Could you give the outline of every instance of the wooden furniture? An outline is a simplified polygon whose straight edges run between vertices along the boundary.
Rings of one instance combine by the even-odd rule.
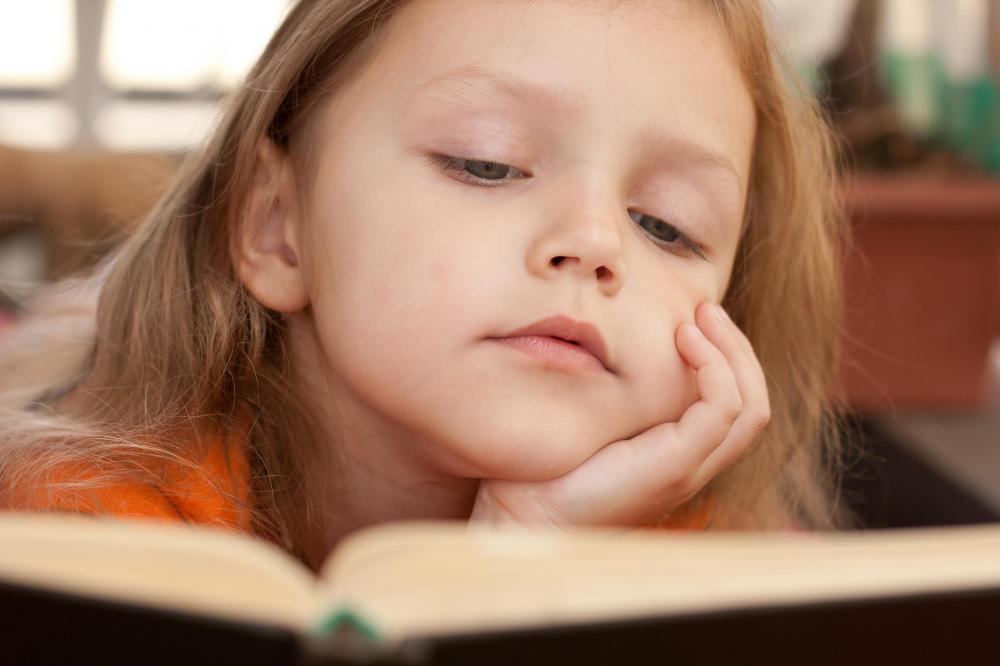
[[[845,183],[845,196],[853,230],[853,246],[845,257],[846,300],[844,346],[840,388],[850,407],[863,412],[885,412],[900,409],[981,408],[989,399],[989,346],[1000,331],[1000,179],[960,179],[930,176],[858,174]]]

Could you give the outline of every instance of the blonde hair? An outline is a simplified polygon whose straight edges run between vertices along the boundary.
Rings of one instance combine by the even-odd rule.
[[[115,475],[154,485],[163,481],[149,460],[196,466],[190,439],[176,437],[176,432],[240,433],[240,424],[251,423],[247,451],[252,471],[250,505],[254,532],[301,556],[309,537],[317,479],[310,475],[314,428],[295,393],[296,381],[283,342],[285,320],[253,300],[235,276],[228,248],[252,179],[257,146],[264,136],[288,147],[300,165],[309,161],[293,140],[306,130],[319,105],[373,54],[380,30],[400,3],[389,0],[303,0],[293,7],[244,83],[234,94],[215,133],[202,150],[190,156],[162,199],[96,274],[76,286],[97,302],[74,313],[59,305],[75,298],[71,293],[39,307],[40,315],[3,341],[0,376],[18,377],[23,385],[0,392],[0,493],[12,498],[20,487],[53,482],[51,471],[73,461],[100,466],[100,483]],[[752,341],[768,377],[773,419],[752,450],[711,483],[691,505],[712,494],[710,525],[718,528],[761,529],[785,527],[790,517],[814,528],[836,528],[841,520],[835,494],[839,452],[828,400],[839,328],[838,246],[841,224],[833,196],[832,149],[826,128],[809,95],[791,86],[775,55],[765,18],[758,3],[717,0],[709,3],[728,34],[755,101],[758,124],[743,237],[724,305]],[[50,371],[29,383],[31,361],[39,352],[24,341],[45,329],[54,347],[44,351]],[[52,348],[65,350],[65,360],[52,369]]]

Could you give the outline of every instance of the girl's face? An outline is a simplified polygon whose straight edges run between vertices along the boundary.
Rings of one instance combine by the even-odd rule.
[[[587,3],[562,1],[415,0],[390,21],[375,58],[322,109],[314,128],[318,159],[300,262],[311,305],[314,342],[321,355],[300,369],[325,382],[331,427],[347,424],[396,441],[436,469],[460,476],[539,480],[567,473],[605,445],[678,417],[697,397],[691,372],[675,350],[675,331],[701,301],[720,301],[728,283],[742,221],[755,123],[752,103],[720,25],[697,2]],[[591,323],[604,339],[610,369],[558,370],[495,338],[556,314]]]

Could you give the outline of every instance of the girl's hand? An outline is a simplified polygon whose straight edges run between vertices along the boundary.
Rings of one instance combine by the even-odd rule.
[[[629,526],[652,524],[689,499],[746,450],[770,419],[770,408],[764,374],[748,340],[718,305],[704,303],[695,311],[697,325],[686,323],[679,326],[675,337],[679,353],[695,370],[700,399],[686,410],[677,423],[661,423],[632,438],[610,443],[564,476],[541,482],[521,482],[492,479],[482,479],[470,520],[566,526],[582,525]]]

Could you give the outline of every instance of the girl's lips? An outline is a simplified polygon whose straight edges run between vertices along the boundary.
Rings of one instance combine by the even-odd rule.
[[[496,338],[511,339],[521,337],[537,337],[557,340],[577,346],[597,359],[606,370],[614,374],[616,370],[609,361],[608,349],[600,330],[592,323],[585,321],[579,321],[565,314],[560,314],[545,318],[534,323],[517,329],[505,332]]]
[[[490,339],[521,351],[537,360],[545,367],[570,372],[581,372],[606,371],[604,364],[584,347],[555,337],[534,335],[525,335]]]

